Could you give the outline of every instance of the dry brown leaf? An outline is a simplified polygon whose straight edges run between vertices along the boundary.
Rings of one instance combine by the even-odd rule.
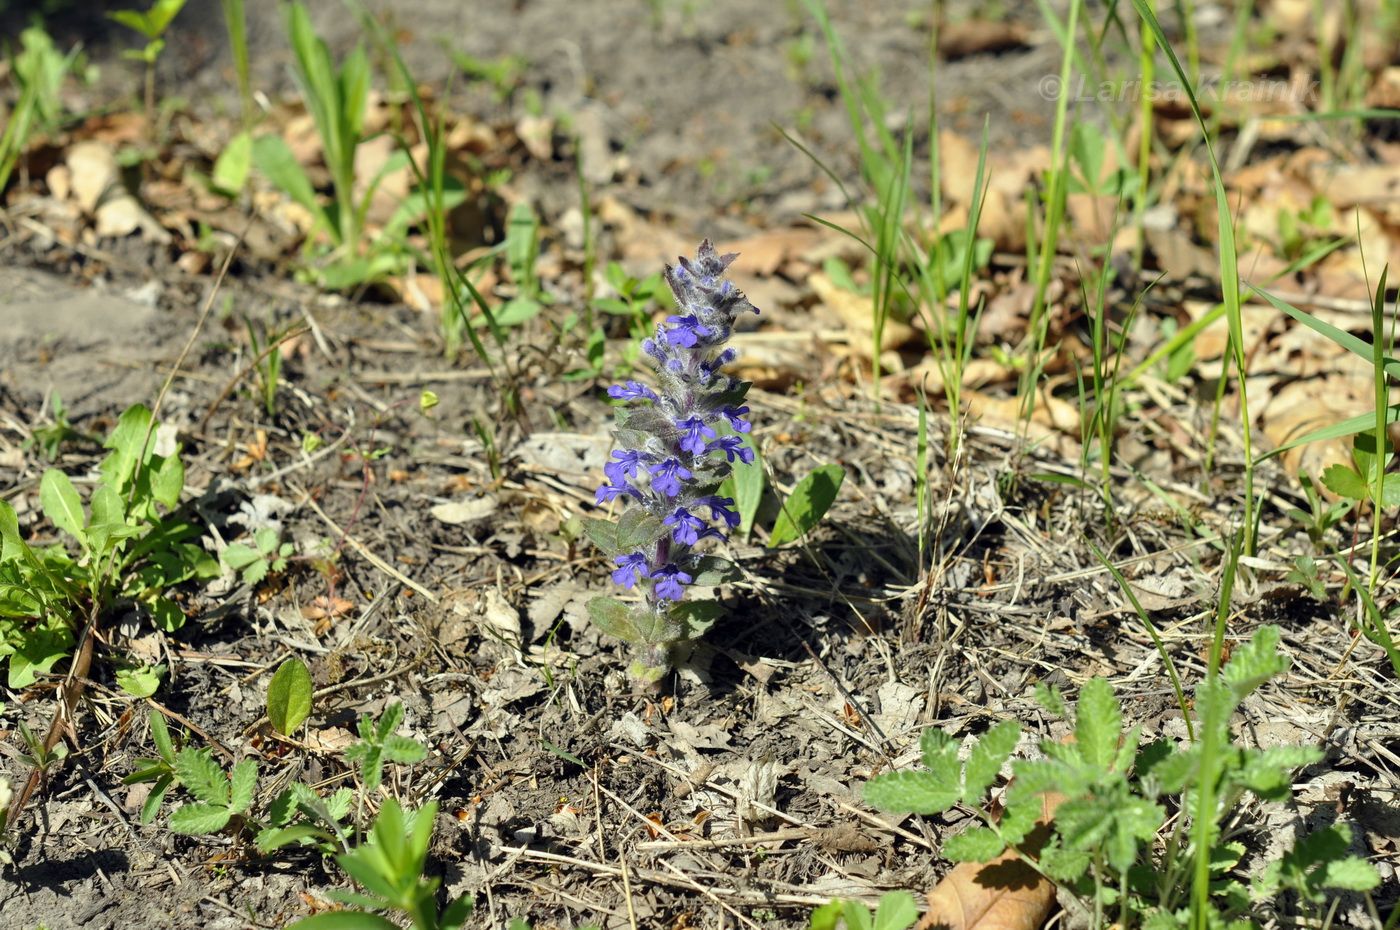
[[[1009,850],[989,863],[960,863],[927,895],[928,909],[914,930],[1037,930],[1044,925],[1056,898],[1055,886],[1022,860],[1016,852]],[[1055,793],[1042,796],[1043,817],[1022,848],[1034,856],[1049,838],[1048,824],[1064,797]]]
[[[815,272],[808,278],[808,282],[823,305],[837,316],[851,334],[847,344],[856,352],[869,359],[872,355],[874,327],[874,308],[872,298],[839,288],[824,272]],[[894,319],[886,319],[881,334],[880,348],[882,352],[900,347],[910,341],[914,335],[914,330],[909,325]]]
[[[721,253],[736,252],[743,256],[743,267],[751,274],[760,277],[772,276],[791,260],[798,258],[806,259],[809,251],[826,237],[821,231],[807,227],[786,227],[762,232],[744,239],[727,242],[717,247]]]

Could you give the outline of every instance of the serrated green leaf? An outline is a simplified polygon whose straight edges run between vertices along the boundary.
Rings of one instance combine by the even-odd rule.
[[[1053,685],[1048,685],[1043,682],[1037,682],[1034,690],[1035,698],[1048,713],[1057,718],[1064,719],[1067,715],[1066,705],[1062,694],[1059,688]]]
[[[986,862],[998,856],[1005,850],[1006,846],[1002,839],[997,833],[986,827],[974,827],[962,833],[951,837],[945,841],[942,852],[945,857],[954,862]]]
[[[1102,678],[1092,678],[1083,685],[1075,713],[1075,744],[1084,763],[1107,773],[1117,753],[1122,725],[1121,708],[1110,684]]]
[[[54,525],[86,547],[87,537],[85,532],[86,518],[81,501],[69,477],[60,470],[49,468],[42,476],[40,490],[40,501],[43,512]]]
[[[817,468],[797,483],[784,502],[770,535],[768,545],[775,548],[797,539],[809,532],[822,518],[835,500],[845,476],[844,467],[834,464],[828,464]]]
[[[409,737],[398,735],[391,735],[384,740],[384,757],[389,761],[401,764],[414,764],[426,758],[427,752],[423,745]]]
[[[882,774],[865,783],[863,794],[866,801],[879,810],[898,813],[934,814],[943,812],[957,804],[961,796],[961,786],[957,778],[941,779],[928,771],[903,771]]]
[[[197,802],[184,805],[171,813],[169,827],[172,832],[187,835],[202,835],[216,832],[224,828],[232,818],[233,813],[225,806]]]
[[[1364,501],[1370,497],[1370,489],[1363,477],[1349,466],[1342,464],[1333,464],[1324,470],[1321,479],[1325,487],[1342,497],[1356,501]]]
[[[1021,731],[1019,724],[1013,719],[1000,722],[987,731],[974,745],[964,769],[963,801],[972,805],[980,803],[983,794],[996,778],[1002,766],[1016,747]]]
[[[299,658],[291,657],[284,661],[274,674],[268,686],[267,701],[267,712],[269,721],[278,732],[286,737],[301,726],[311,713],[313,688],[309,670]]]
[[[1260,627],[1245,645],[1236,649],[1222,673],[1236,703],[1242,700],[1266,681],[1284,673],[1289,667],[1289,659],[1278,651],[1280,628],[1273,625]]]
[[[255,794],[257,779],[257,762],[250,758],[245,758],[234,765],[230,778],[231,786],[229,808],[235,813],[244,813],[250,808]]]
[[[384,708],[376,725],[376,732],[381,742],[394,733],[403,721],[405,716],[405,709],[401,701],[395,701]]]
[[[183,787],[201,801],[226,808],[229,801],[229,782],[222,769],[213,759],[211,750],[187,747],[176,754],[173,767]]]

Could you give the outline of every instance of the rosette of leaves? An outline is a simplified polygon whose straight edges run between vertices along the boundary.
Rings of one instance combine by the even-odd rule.
[[[726,345],[739,314],[757,310],[723,274],[736,255],[719,255],[707,239],[694,259],[680,258],[678,267],[665,266],[664,277],[676,299],[677,312],[658,325],[654,335],[641,345],[655,372],[656,388],[633,380],[609,388],[609,396],[625,403],[616,410],[616,448],[604,469],[607,480],[596,492],[599,505],[620,499],[626,506],[616,520],[586,519],[585,533],[614,562],[613,581],[642,595],[638,602],[600,595],[589,602],[589,614],[603,631],[633,645],[641,654],[632,671],[641,678],[655,680],[675,661],[677,647],[702,634],[720,614],[718,602],[685,599],[688,586],[712,586],[733,579],[733,564],[699,549],[705,539],[723,540],[741,522],[732,499],[716,493],[736,461],[751,462],[754,454],[739,435],[750,431],[743,402],[750,385],[722,372],[736,356]]]

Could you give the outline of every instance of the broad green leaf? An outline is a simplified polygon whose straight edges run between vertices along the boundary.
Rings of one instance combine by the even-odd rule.
[[[250,808],[255,794],[257,779],[257,764],[253,758],[245,758],[234,765],[230,779],[231,789],[229,807],[234,813],[244,813]]]
[[[1002,766],[1016,747],[1021,731],[1019,724],[1013,719],[1000,722],[986,732],[978,741],[972,750],[964,769],[963,801],[973,805],[980,803],[983,794],[996,778]]]
[[[667,531],[660,520],[639,507],[634,507],[624,512],[619,519],[616,528],[616,543],[618,550],[615,554],[630,553],[648,547]]]
[[[731,487],[736,510],[741,518],[737,534],[746,539],[751,531],[761,502],[766,479],[761,456],[750,434],[738,434],[744,446],[751,450],[754,455],[753,462],[747,463],[736,461],[733,465],[733,471],[727,482]]]
[[[85,530],[86,518],[81,501],[71,481],[65,473],[53,468],[46,470],[41,480],[40,495],[41,506],[45,514],[56,527],[69,535],[86,547],[87,541]]]
[[[692,584],[710,586],[732,582],[740,580],[742,576],[737,567],[730,561],[717,556],[707,555],[700,558],[693,570],[694,580]]]
[[[590,616],[594,623],[606,634],[630,643],[637,643],[641,641],[641,636],[632,620],[630,608],[626,604],[615,598],[604,596],[598,596],[589,600],[587,607]]]
[[[227,807],[229,800],[229,782],[222,769],[212,758],[212,750],[187,747],[176,754],[173,767],[182,785],[199,800],[212,805]]]
[[[1000,855],[1006,847],[1002,839],[991,829],[984,827],[974,827],[960,834],[950,837],[945,841],[942,852],[945,857],[954,862],[986,862]]]
[[[1370,497],[1370,488],[1360,474],[1347,465],[1337,463],[1326,468],[1321,477],[1322,483],[1330,490],[1342,497],[1356,501],[1364,501]]]
[[[918,918],[918,908],[912,895],[906,891],[890,891],[881,897],[874,919],[873,930],[907,930]]]
[[[166,457],[152,457],[149,481],[151,497],[168,509],[173,509],[178,505],[185,479],[185,469],[177,453]]]
[[[335,228],[317,198],[313,185],[288,145],[278,134],[267,134],[256,139],[253,144],[253,163],[269,182],[291,197],[293,201],[309,211],[321,227],[331,232]]]
[[[115,678],[120,688],[127,693],[135,698],[142,699],[152,696],[158,689],[166,667],[162,664],[153,666],[118,670],[115,674]]]
[[[769,547],[777,547],[795,540],[809,532],[822,518],[836,498],[845,475],[844,469],[839,465],[832,464],[819,467],[798,482],[786,500],[776,520],[768,543]]]
[[[241,570],[265,558],[260,550],[243,543],[232,543],[227,546],[220,555],[221,560],[230,568],[237,570]]]
[[[231,196],[235,196],[242,191],[252,167],[253,151],[253,139],[250,132],[244,131],[234,136],[215,161],[211,179],[214,188],[221,193]]]
[[[33,558],[32,552],[20,536],[17,514],[13,507],[6,501],[0,499],[0,565],[13,561],[23,560],[32,563]]]
[[[163,715],[158,711],[152,710],[149,715],[149,722],[152,738],[160,758],[167,763],[173,764],[175,753],[169,730]]]
[[[1076,745],[1083,760],[1098,771],[1107,772],[1117,753],[1122,725],[1121,708],[1110,684],[1102,678],[1092,678],[1083,685],[1075,714],[1075,731]]]
[[[867,906],[858,901],[852,900],[843,901],[842,915],[847,930],[874,930],[873,917]]]
[[[232,812],[225,806],[197,802],[184,805],[171,813],[169,827],[172,832],[187,835],[202,835],[216,832],[224,828],[232,818]]]
[[[104,448],[111,450],[99,467],[103,482],[121,493],[126,491],[138,465],[146,460],[149,455],[153,436],[151,411],[143,405],[137,403],[124,411],[113,431],[104,442]]]
[[[173,601],[165,597],[157,596],[147,602],[147,606],[156,625],[164,632],[169,633],[174,632],[182,627],[187,619],[182,609]]]
[[[929,771],[903,771],[887,773],[877,776],[865,784],[863,794],[866,801],[879,810],[901,813],[936,814],[947,810],[959,802],[961,795],[961,787],[957,779],[947,780],[939,778]]]
[[[615,521],[593,518],[583,518],[584,533],[597,547],[610,557],[622,554],[617,538],[618,534],[618,527]]]
[[[689,640],[697,638],[709,629],[726,611],[722,604],[713,600],[689,600],[676,603],[670,608],[670,617],[681,624],[683,628],[680,638]]]
[[[10,656],[8,684],[11,689],[20,690],[34,683],[39,674],[48,674],[57,662],[67,656],[72,644],[72,634],[64,628],[31,630],[26,634]]]
[[[268,686],[267,705],[268,718],[274,728],[284,736],[289,735],[301,726],[310,714],[312,706],[312,681],[305,663],[293,656],[284,661],[274,674]]]

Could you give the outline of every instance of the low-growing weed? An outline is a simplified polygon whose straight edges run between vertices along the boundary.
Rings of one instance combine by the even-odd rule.
[[[67,654],[73,643],[75,627],[87,611],[99,616],[121,602],[139,606],[162,630],[173,631],[183,625],[186,615],[167,595],[172,587],[191,579],[208,579],[218,575],[217,563],[196,543],[200,528],[178,507],[186,476],[177,445],[164,455],[155,454],[156,425],[148,408],[137,404],[126,411],[103,446],[111,451],[102,462],[86,507],[69,475],[52,468],[44,473],[40,487],[40,505],[50,524],[75,544],[72,549],[58,542],[38,548],[21,539],[17,514],[11,505],[0,500],[0,658],[9,658],[9,687],[25,688]]]
[[[254,533],[252,545],[240,542],[230,543],[220,555],[222,563],[240,574],[244,584],[256,585],[270,574],[279,573],[286,569],[289,559],[296,551],[292,542],[282,542],[280,533],[275,527],[262,527]]]
[[[906,930],[918,919],[918,907],[912,895],[904,891],[892,891],[883,895],[874,914],[863,902],[848,900],[834,900],[815,909],[809,919],[809,930],[891,930]]]
[[[986,862],[1012,849],[1043,876],[1079,897],[1092,911],[1092,926],[1211,927],[1246,919],[1261,902],[1270,900],[1282,888],[1303,889],[1311,903],[1334,891],[1368,892],[1380,883],[1376,870],[1339,841],[1347,834],[1330,830],[1304,837],[1282,860],[1249,881],[1241,869],[1248,847],[1223,833],[1223,823],[1249,795],[1265,803],[1289,800],[1293,770],[1323,758],[1317,748],[1285,745],[1261,749],[1239,745],[1232,737],[1229,722],[1245,697],[1287,669],[1288,661],[1278,650],[1279,629],[1263,626],[1224,666],[1195,689],[1195,739],[1179,745],[1165,739],[1142,745],[1140,727],[1125,728],[1120,704],[1107,680],[1093,679],[1084,684],[1074,711],[1072,740],[1040,742],[1041,758],[1015,760],[999,818],[985,811],[984,798],[1018,745],[1021,729],[1013,719],[998,723],[977,740],[965,762],[959,762],[959,744],[947,733],[930,728],[921,739],[924,770],[883,773],[865,784],[865,799],[880,810],[936,815],[957,805],[972,810],[982,824],[946,840],[942,853],[952,860]],[[1040,688],[1037,696],[1051,715],[1066,716],[1065,700],[1056,689]],[[1032,837],[1049,812],[1049,839]],[[1204,862],[1204,882],[1195,874]]]
[[[78,55],[76,47],[66,55],[60,55],[47,32],[36,26],[21,31],[19,38],[20,49],[12,56],[10,70],[18,89],[18,95],[7,117],[4,129],[0,134],[0,192],[2,192],[35,132],[55,126],[61,117],[60,89],[65,76],[71,71]]]
[[[153,148],[156,140],[156,64],[166,45],[164,36],[171,23],[185,5],[186,0],[153,0],[151,6],[145,11],[133,9],[115,11],[108,14],[113,20],[134,30],[146,39],[146,45],[140,49],[124,51],[124,57],[144,63],[144,102],[148,130]]]

